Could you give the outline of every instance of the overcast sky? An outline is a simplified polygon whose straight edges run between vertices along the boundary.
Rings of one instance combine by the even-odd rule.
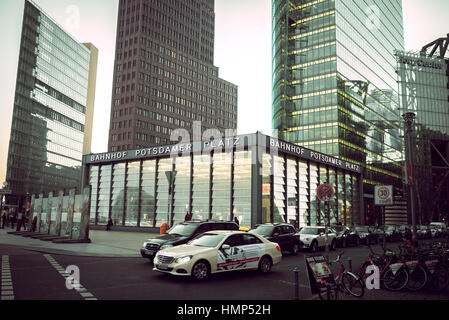
[[[242,134],[260,131],[266,134],[271,134],[271,0],[215,0],[216,25],[215,38],[215,64],[219,69],[221,78],[238,85],[238,133]],[[92,149],[94,153],[107,151],[107,146],[111,100],[115,42],[116,22],[118,7],[118,0],[35,0],[34,2],[80,42],[92,42],[99,50],[99,58]],[[5,180],[7,155],[11,124],[23,12],[24,0],[0,0],[0,36],[2,47],[0,53],[0,103],[2,114],[0,128],[0,184]],[[403,0],[405,39],[405,49],[418,51],[422,46],[449,33],[449,0]]]

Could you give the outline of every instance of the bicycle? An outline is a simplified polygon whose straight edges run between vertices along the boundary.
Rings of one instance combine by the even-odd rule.
[[[378,267],[380,272],[380,279],[382,286],[388,290],[393,291],[400,291],[407,285],[409,277],[405,265],[405,263],[401,262],[400,257],[395,254],[395,252],[390,249],[383,248],[384,253],[381,255],[376,254],[371,247],[372,246],[366,245],[370,249],[370,253],[367,261],[366,261],[360,266],[358,271],[358,275],[361,279],[365,279],[367,277],[366,270],[371,265]]]
[[[405,264],[406,269],[409,275],[408,281],[406,285],[406,289],[413,291],[418,291],[424,288],[428,280],[428,275],[425,269],[420,262],[418,254],[414,252],[414,250],[410,243],[408,243],[404,246],[399,246],[400,254],[402,256],[402,260]]]
[[[426,275],[426,282],[420,285],[420,289],[425,287],[429,290],[439,292],[445,290],[449,285],[449,254],[448,245],[440,242],[423,244],[423,246],[415,251],[414,248],[409,248],[408,254],[414,254],[418,264],[417,268],[423,269]]]
[[[362,297],[364,294],[364,286],[362,282],[358,276],[351,272],[347,271],[341,258],[345,252],[341,252],[334,261],[330,261],[328,265],[332,265],[334,263],[339,263],[340,265],[338,276],[335,277],[335,285],[327,287],[326,291],[318,293],[321,300],[337,300],[339,292],[343,292],[347,295],[351,295],[355,297]]]

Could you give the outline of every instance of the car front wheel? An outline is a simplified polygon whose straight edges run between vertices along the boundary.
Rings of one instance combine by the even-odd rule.
[[[268,273],[271,271],[272,263],[271,258],[267,256],[263,256],[259,263],[259,268],[258,268],[260,272],[264,273]]]
[[[210,271],[209,265],[204,261],[199,261],[197,262],[196,262],[192,269],[192,277],[196,280],[202,280],[206,279],[209,275]]]

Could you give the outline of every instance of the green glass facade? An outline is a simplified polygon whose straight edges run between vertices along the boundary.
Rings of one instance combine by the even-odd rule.
[[[17,79],[9,149],[6,179],[14,195],[23,195],[77,187],[80,185],[84,133],[86,121],[86,112],[90,57],[90,51],[82,44],[77,42],[31,1],[26,0],[25,4]]]
[[[402,4],[400,0],[390,1],[386,4],[378,1],[330,0],[272,0],[272,7],[272,48],[273,52],[272,79],[273,100],[272,107],[272,128],[281,139],[346,160],[364,167],[364,194],[373,194],[375,184],[391,184],[401,189],[403,152],[402,125],[400,116],[395,69],[396,61],[393,50],[404,47],[403,31]],[[338,179],[338,174],[332,173],[326,183],[341,184],[344,179]]]

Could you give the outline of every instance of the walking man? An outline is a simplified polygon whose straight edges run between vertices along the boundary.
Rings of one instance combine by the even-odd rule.
[[[4,208],[1,213],[1,226],[3,230],[5,228],[6,220],[7,220],[6,209]]]

